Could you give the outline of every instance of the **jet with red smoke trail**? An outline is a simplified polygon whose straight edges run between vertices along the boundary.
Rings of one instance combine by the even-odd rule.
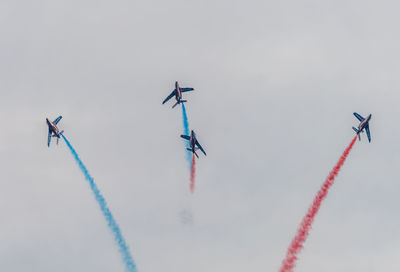
[[[200,150],[199,149],[205,154],[203,155],[207,155],[203,148],[202,147],[199,143],[196,137],[194,130],[192,130],[190,136],[186,135],[181,135],[181,139],[182,138],[189,141],[190,148],[187,148],[187,150],[192,152],[192,153],[196,155],[197,158],[199,158],[198,153],[197,155],[196,150]]]
[[[354,111],[354,115],[360,122],[358,128],[353,127],[353,129],[357,134],[360,141],[361,141],[361,137],[360,133],[363,133],[365,129],[367,135],[368,141],[371,142],[371,138],[369,126],[369,121],[371,120],[372,114],[370,114],[365,118],[363,117],[359,114],[355,112]]]
[[[57,126],[58,122],[62,119],[62,116],[58,116],[52,123],[48,118],[46,118],[46,122],[48,126],[49,129],[48,134],[48,148],[50,145],[51,137],[56,137],[57,139],[57,146],[59,141],[59,140],[61,136],[64,131],[60,131]]]
[[[176,81],[175,84],[175,88],[172,92],[162,103],[163,105],[173,97],[174,97],[174,95],[177,102],[171,107],[173,108],[179,104],[186,102],[187,102],[187,100],[183,100],[182,93],[185,92],[193,91],[195,89],[193,88],[181,88],[179,85],[178,81]]]

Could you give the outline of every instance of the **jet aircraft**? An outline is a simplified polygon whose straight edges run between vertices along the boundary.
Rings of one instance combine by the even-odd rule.
[[[196,135],[194,131],[192,130],[190,136],[185,135],[181,135],[182,138],[189,141],[190,148],[187,148],[188,151],[190,151],[195,154],[197,158],[199,158],[198,153],[197,155],[196,150],[200,149],[204,154],[205,155],[207,155],[203,148],[202,147],[199,143],[196,137]]]
[[[369,126],[369,122],[371,119],[372,115],[370,114],[365,118],[358,114],[359,113],[353,112],[354,116],[360,121],[358,128],[353,127],[353,129],[357,134],[359,138],[360,142],[361,141],[361,137],[360,133],[364,132],[364,128],[365,129],[367,136],[369,142],[371,142],[371,138]]]
[[[163,104],[164,104],[174,96],[177,102],[171,107],[173,108],[179,104],[182,103],[187,102],[187,100],[183,100],[182,97],[182,93],[185,92],[192,91],[195,89],[193,88],[182,88],[180,87],[178,82],[176,80],[175,84],[175,88],[172,92],[162,103]]]
[[[57,137],[57,145],[61,136],[64,131],[60,131],[57,126],[58,122],[62,119],[62,116],[58,116],[52,123],[47,117],[46,120],[47,124],[49,128],[48,135],[48,148],[50,145],[51,137]]]

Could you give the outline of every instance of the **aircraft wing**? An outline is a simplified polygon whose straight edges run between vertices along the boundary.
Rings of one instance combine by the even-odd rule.
[[[365,128],[369,143],[370,141],[371,143],[371,138],[369,126],[368,124]]]
[[[52,132],[49,126],[48,139],[48,147],[50,146],[51,136]]]
[[[58,123],[62,118],[62,116],[60,116],[56,118],[53,123],[56,125],[58,124]]]
[[[193,90],[195,89],[193,88],[181,88],[182,92],[194,91]]]
[[[195,143],[204,154],[204,155],[208,155],[206,153],[202,147],[196,139],[196,143]]]
[[[190,137],[186,135],[181,135],[181,138],[188,140],[190,140]]]
[[[175,95],[175,88],[170,95],[161,103],[164,104],[169,100]]]
[[[353,113],[354,115],[360,122],[364,120],[364,118],[360,115],[357,113],[355,112]]]

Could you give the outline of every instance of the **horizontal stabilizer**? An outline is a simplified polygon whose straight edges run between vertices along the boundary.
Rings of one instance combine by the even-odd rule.
[[[190,148],[186,148],[186,149],[196,155],[197,158],[199,158],[198,154],[192,149]]]
[[[190,137],[186,135],[181,135],[180,137],[186,140],[190,140]]]
[[[194,91],[193,90],[195,89],[193,88],[181,88],[182,92]]]
[[[361,140],[361,136],[360,132],[357,128],[353,127],[352,126],[353,129],[356,133],[358,136],[360,142]]]

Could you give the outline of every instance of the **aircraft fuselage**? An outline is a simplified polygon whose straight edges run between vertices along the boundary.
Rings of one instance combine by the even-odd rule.
[[[195,132],[192,130],[191,132],[190,141],[190,145],[193,150],[195,150],[196,138]]]
[[[359,132],[362,132],[368,124],[372,116],[372,114],[369,114],[368,117],[364,118],[364,121],[363,119],[361,123],[360,123],[358,128]]]
[[[47,119],[49,118],[46,118],[46,120],[51,130],[54,134],[55,136],[59,138],[60,136],[60,134],[59,136],[60,132],[57,126],[52,122]]]
[[[175,97],[177,102],[179,102],[182,98],[182,91],[180,87],[178,82],[176,80],[175,85]]]

